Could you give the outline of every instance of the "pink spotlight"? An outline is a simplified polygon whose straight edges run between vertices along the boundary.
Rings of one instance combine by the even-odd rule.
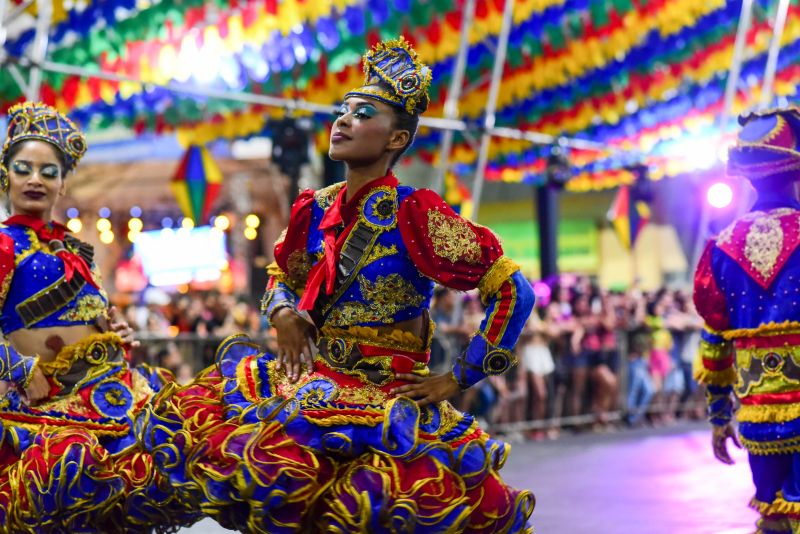
[[[717,182],[710,186],[707,191],[707,201],[712,207],[720,209],[728,207],[731,203],[733,199],[733,190],[727,183],[721,182]]]

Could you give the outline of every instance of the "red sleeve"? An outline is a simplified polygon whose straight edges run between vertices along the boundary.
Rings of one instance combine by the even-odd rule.
[[[695,273],[694,284],[694,301],[697,311],[711,329],[718,331],[723,331],[729,329],[729,320],[725,298],[718,286],[712,270],[712,252],[715,245],[713,240],[708,242],[706,246]]]
[[[307,251],[307,243],[314,199],[314,191],[309,189],[301,192],[292,206],[289,223],[287,228],[275,244],[274,250],[275,262],[279,270],[270,269],[270,275],[279,278],[288,285],[296,292],[304,288],[311,265],[311,261]]]
[[[415,265],[422,273],[443,285],[460,290],[468,290],[476,288],[489,269],[504,254],[498,239],[489,229],[473,223],[461,217],[437,194],[431,190],[421,189],[413,193],[403,200],[398,213],[398,223],[403,241],[408,250]]]
[[[10,236],[4,233],[0,232],[0,307],[2,307],[5,301],[9,289],[11,278],[13,274],[15,266],[15,262],[14,241]]]

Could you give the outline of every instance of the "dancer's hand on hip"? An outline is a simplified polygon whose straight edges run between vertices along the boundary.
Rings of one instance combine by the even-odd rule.
[[[296,382],[300,377],[304,365],[309,373],[313,370],[315,327],[309,322],[288,308],[281,308],[275,312],[272,318],[272,325],[276,328],[278,345],[277,358],[278,366],[283,368],[291,382]]]
[[[717,459],[726,464],[733,465],[734,461],[729,454],[727,446],[727,441],[730,437],[736,447],[743,448],[732,424],[730,423],[720,426],[716,425],[712,427],[712,445],[714,454]]]
[[[421,406],[436,403],[450,398],[459,392],[460,388],[452,373],[447,373],[427,376],[425,377],[408,373],[397,373],[395,379],[411,382],[411,384],[400,386],[390,391],[394,395],[402,395],[414,399]]]
[[[38,366],[33,369],[33,374],[25,390],[25,394],[29,403],[41,400],[47,397],[50,391],[50,384],[44,374]]]

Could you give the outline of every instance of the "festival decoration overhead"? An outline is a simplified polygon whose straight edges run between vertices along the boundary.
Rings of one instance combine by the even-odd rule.
[[[468,219],[472,217],[473,203],[471,191],[465,185],[455,173],[449,172],[445,174],[444,185],[444,192],[443,199],[452,207],[455,212]]]
[[[643,200],[638,198],[630,186],[624,184],[618,190],[608,214],[608,218],[621,242],[628,251],[632,249],[641,231],[650,219],[650,210],[648,204]]]
[[[49,60],[109,72],[157,85],[44,73],[43,100],[69,113],[85,126],[100,130],[118,122],[140,132],[176,133],[186,146],[269,133],[269,120],[283,116],[282,110],[239,102],[181,96],[157,86],[169,83],[189,83],[220,90],[256,93],[333,105],[345,87],[357,86],[363,76],[359,63],[362,50],[379,40],[404,35],[434,72],[428,117],[442,116],[458,45],[465,0],[309,0],[85,0],[81,2],[55,0]],[[645,163],[653,179],[687,173],[715,162],[697,161],[685,146],[704,147],[703,154],[713,153],[726,80],[742,1],[730,0],[515,0],[507,59],[498,104],[497,125],[598,141],[610,147],[605,151],[571,151],[572,179],[568,187],[577,191],[613,187],[634,181],[626,166]],[[486,106],[494,50],[500,30],[504,0],[477,0],[475,22],[470,33],[465,89],[458,110],[471,123],[479,126]],[[515,182],[541,183],[548,148],[521,141],[495,138],[490,151],[487,179]],[[740,112],[756,103],[772,30],[770,16],[776,2],[756,0],[756,14],[747,36],[748,50],[733,111]],[[800,6],[792,3],[786,23],[774,89],[777,101],[794,99],[800,82]],[[412,154],[432,163],[437,161],[441,132],[422,129]],[[478,154],[459,133],[451,157],[463,173],[473,170]],[[24,97],[8,69],[0,69],[0,104],[4,108]],[[4,48],[10,56],[22,56],[32,44],[33,29],[7,40]],[[316,116],[321,151],[327,148],[328,116]]]
[[[193,144],[186,152],[172,180],[171,185],[180,208],[186,217],[191,219],[195,225],[201,225],[207,223],[212,205],[218,196],[222,180],[222,173],[211,157],[207,149]]]

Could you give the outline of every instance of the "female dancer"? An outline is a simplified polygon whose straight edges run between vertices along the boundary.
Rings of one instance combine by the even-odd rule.
[[[192,522],[198,515],[187,513],[156,470],[151,457],[138,448],[131,424],[136,413],[159,389],[167,377],[161,370],[146,368],[128,369],[125,348],[132,342],[132,330],[110,310],[94,264],[92,247],[65,232],[65,227],[51,220],[55,202],[65,193],[67,173],[73,169],[86,150],[85,137],[66,116],[43,104],[24,103],[9,109],[8,134],[0,155],[0,185],[7,194],[13,216],[0,225],[0,328],[7,342],[0,343],[0,380],[14,384],[0,401],[0,524],[4,532],[144,532],[152,526]]]
[[[390,168],[412,142],[420,114],[426,109],[430,73],[403,39],[378,44],[365,57],[366,84],[346,94],[331,132],[330,156],[347,164],[347,182],[300,194],[293,207],[287,232],[277,245],[262,309],[277,331],[278,354],[264,354],[242,335],[227,339],[218,350],[217,363],[187,387],[165,389],[140,419],[142,438],[176,487],[226,527],[254,532],[525,532],[534,501],[531,493],[505,487],[497,473],[508,455],[508,447],[485,434],[470,415],[457,412],[445,399],[489,376],[502,373],[515,363],[511,351],[533,305],[533,292],[516,264],[504,256],[497,238],[487,229],[463,220],[434,192],[399,185]],[[431,375],[426,367],[432,327],[427,311],[435,282],[461,290],[477,288],[488,307],[485,319],[450,373]]]

